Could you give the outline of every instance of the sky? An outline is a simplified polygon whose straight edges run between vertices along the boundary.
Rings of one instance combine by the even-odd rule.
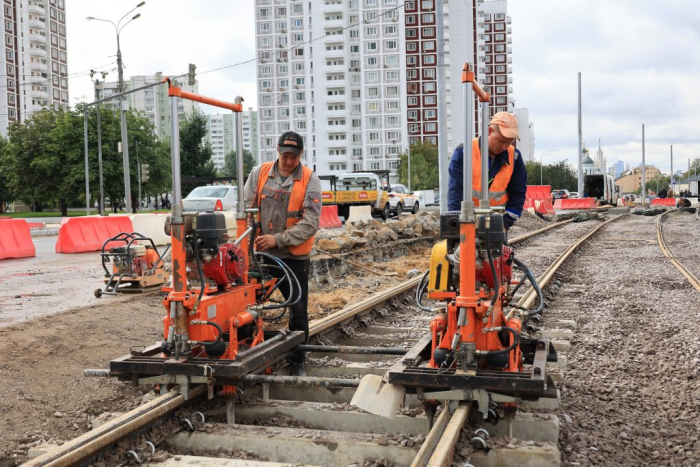
[[[622,160],[634,167],[642,161],[642,123],[645,127],[645,161],[668,173],[670,169],[670,145],[673,145],[674,169],[686,170],[689,158],[700,158],[700,22],[700,8],[695,0],[509,0],[508,13],[512,20],[513,74],[513,96],[517,107],[528,108],[535,135],[535,156],[546,164],[564,160],[575,163],[578,140],[578,72],[582,74],[583,140],[595,155],[599,140],[609,164]],[[200,93],[226,100],[242,95],[247,107],[256,107],[255,62],[232,66],[255,58],[254,0],[147,0],[145,5],[129,15],[142,14],[121,32],[120,41],[126,76],[162,73],[169,75],[186,74],[189,62],[196,65]],[[111,71],[107,79],[116,81],[116,32],[110,23],[85,20],[87,16],[117,21],[140,2],[133,0],[67,0],[67,28],[71,103],[75,103],[95,96],[88,73],[90,69]],[[204,113],[216,113],[216,109],[203,107]]]

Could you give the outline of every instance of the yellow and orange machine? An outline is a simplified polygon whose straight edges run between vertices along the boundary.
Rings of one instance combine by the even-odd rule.
[[[172,211],[165,225],[166,232],[171,236],[172,275],[170,284],[163,288],[165,310],[163,339],[161,343],[144,349],[132,349],[131,353],[109,363],[110,375],[143,383],[160,383],[164,389],[168,384],[177,384],[187,399],[190,384],[205,383],[209,386],[209,397],[213,396],[214,383],[223,387],[223,393],[232,393],[236,389],[227,383],[241,377],[287,352],[296,345],[303,343],[305,337],[302,331],[266,331],[264,322],[282,319],[285,307],[292,305],[302,296],[296,277],[283,262],[268,254],[253,251],[253,246],[257,228],[254,209],[246,209],[243,198],[243,158],[238,156],[238,200],[236,213],[222,212],[184,213],[181,199],[178,106],[178,99],[193,100],[233,111],[238,143],[237,154],[242,155],[242,98],[237,97],[234,104],[182,91],[167,78],[172,108],[172,151],[173,196]],[[283,281],[290,281],[292,292],[284,303],[268,303],[270,297]]]
[[[531,316],[542,312],[543,305],[542,294],[532,273],[514,256],[514,252],[507,244],[501,207],[490,205],[488,177],[484,176],[477,182],[473,176],[472,159],[473,105],[475,92],[481,103],[482,127],[481,154],[488,154],[489,96],[477,84],[471,65],[465,64],[463,75],[466,123],[463,166],[463,199],[460,212],[449,212],[441,214],[441,236],[444,240],[433,247],[430,268],[419,285],[417,295],[419,306],[427,290],[427,298],[444,302],[431,322],[431,332],[398,364],[388,372],[388,382],[416,392],[425,400],[471,400],[477,402],[481,413],[486,417],[492,404],[501,404],[509,418],[513,416],[520,400],[556,396],[556,387],[546,373],[546,361],[556,361],[556,354],[546,339],[530,339],[522,335],[523,323]],[[515,309],[507,315],[506,310],[514,293],[521,287],[527,278],[540,296],[537,310]],[[514,289],[511,282],[514,268],[522,270],[523,278]],[[482,157],[481,174],[488,174],[488,157]],[[480,194],[477,207],[475,201],[473,183],[478,183]]]

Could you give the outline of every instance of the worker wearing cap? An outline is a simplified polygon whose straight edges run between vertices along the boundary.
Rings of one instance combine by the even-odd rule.
[[[264,163],[252,170],[244,188],[245,204],[259,209],[258,218],[260,233],[255,240],[256,251],[266,252],[282,260],[295,274],[301,287],[302,296],[296,305],[290,306],[289,329],[293,331],[303,331],[308,339],[308,286],[309,260],[314,240],[314,236],[318,229],[322,203],[322,191],[320,179],[311,169],[300,163],[304,150],[304,143],[302,137],[296,133],[289,131],[280,136],[277,147],[278,157],[276,161]],[[289,358],[291,376],[305,376],[305,353],[300,351],[294,351]],[[290,295],[290,281],[283,281],[280,286],[280,290],[287,300]],[[281,277],[283,272],[273,269],[272,273]]]
[[[519,138],[517,118],[512,114],[507,112],[498,112],[493,116],[488,130],[489,164],[489,197],[491,206],[505,206],[504,223],[506,230],[520,217],[526,197],[527,185],[527,173],[523,159],[520,153],[512,144]],[[449,166],[448,211],[460,211],[463,198],[463,145],[460,144],[454,151]],[[478,205],[481,189],[481,167],[480,138],[475,138],[472,142],[472,154],[474,202]]]

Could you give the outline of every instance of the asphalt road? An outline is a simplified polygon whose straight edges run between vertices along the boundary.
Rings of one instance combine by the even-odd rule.
[[[119,297],[95,298],[93,293],[96,288],[103,286],[103,273],[99,252],[75,254],[58,254],[54,252],[57,236],[33,237],[36,250],[36,258],[12,259],[0,261],[0,326],[6,326],[33,317],[65,311],[71,308],[87,306],[98,300],[112,300]]]

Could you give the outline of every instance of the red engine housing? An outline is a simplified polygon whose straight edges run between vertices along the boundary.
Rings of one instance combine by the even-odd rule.
[[[212,280],[218,285],[225,285],[233,283],[237,279],[242,277],[245,269],[245,256],[243,250],[233,243],[225,243],[220,245],[217,254],[213,256],[210,260],[204,261],[202,266],[205,277]]]
[[[512,275],[512,260],[513,251],[511,247],[503,245],[502,250],[502,256],[494,259],[494,266],[501,285],[510,283]],[[477,267],[476,274],[476,280],[485,284],[490,288],[494,287],[493,275],[489,262],[485,261],[480,269]]]

